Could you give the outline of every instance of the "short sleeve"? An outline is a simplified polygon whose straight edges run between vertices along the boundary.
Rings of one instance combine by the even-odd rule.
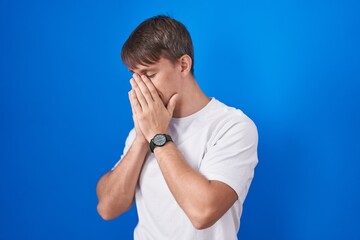
[[[136,135],[135,130],[136,129],[132,129],[129,133],[127,137],[125,142],[125,146],[123,150],[123,152],[120,157],[116,164],[115,164],[111,170],[111,171],[114,170],[115,167],[119,164],[121,160],[125,155],[129,149],[134,140]]]
[[[238,121],[231,121],[224,125],[215,137],[204,156],[201,162],[199,170],[208,180],[218,180],[228,185],[235,190],[241,203],[244,202],[254,175],[254,170],[258,162],[257,150],[258,140],[258,134],[256,126],[251,119],[245,117]]]

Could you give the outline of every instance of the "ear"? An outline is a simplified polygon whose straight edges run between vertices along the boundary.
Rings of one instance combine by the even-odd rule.
[[[187,74],[190,73],[192,65],[192,60],[190,56],[186,54],[182,56],[179,58],[180,68],[181,66],[181,71],[183,74]]]

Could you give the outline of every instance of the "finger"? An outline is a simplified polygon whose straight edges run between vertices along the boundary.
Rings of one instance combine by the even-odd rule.
[[[130,81],[130,83],[134,91],[134,93],[138,101],[142,108],[146,108],[148,104],[141,91],[139,88],[138,84],[137,83],[134,79],[133,77]]]
[[[167,105],[167,107],[166,107],[171,116],[173,116],[173,112],[175,108],[177,100],[178,100],[178,94],[174,94],[170,99]]]
[[[129,97],[132,110],[133,114],[136,116],[138,112],[141,112],[142,111],[141,106],[137,98],[134,90],[131,90],[129,93]]]
[[[154,101],[161,101],[161,99],[158,92],[156,88],[152,82],[146,75],[142,75],[141,77],[144,83],[147,87],[151,96]]]
[[[148,104],[154,101],[149,90],[147,86],[144,82],[143,80],[138,74],[134,73],[133,76],[134,80],[135,78],[136,83],[141,91]],[[143,76],[145,76],[144,74]]]
[[[132,95],[131,97],[132,93],[133,90],[131,90],[128,92],[128,96],[130,101],[131,110],[133,115],[135,115],[135,111],[133,106]]]

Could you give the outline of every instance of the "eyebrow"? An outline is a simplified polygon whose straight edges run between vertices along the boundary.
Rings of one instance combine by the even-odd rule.
[[[145,74],[152,71],[156,71],[156,68],[154,67],[149,67],[151,68],[140,70],[140,72],[139,70],[140,74]],[[133,73],[134,73],[134,71],[130,69],[128,70]]]

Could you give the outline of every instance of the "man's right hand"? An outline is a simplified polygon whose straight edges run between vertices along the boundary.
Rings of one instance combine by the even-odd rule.
[[[135,131],[136,133],[136,137],[134,141],[138,142],[139,143],[144,143],[148,144],[147,140],[146,139],[141,131],[141,130],[138,123],[133,106],[132,99],[135,94],[134,89],[130,90],[128,94],[129,94],[129,98],[132,111],[132,115],[134,124]]]

